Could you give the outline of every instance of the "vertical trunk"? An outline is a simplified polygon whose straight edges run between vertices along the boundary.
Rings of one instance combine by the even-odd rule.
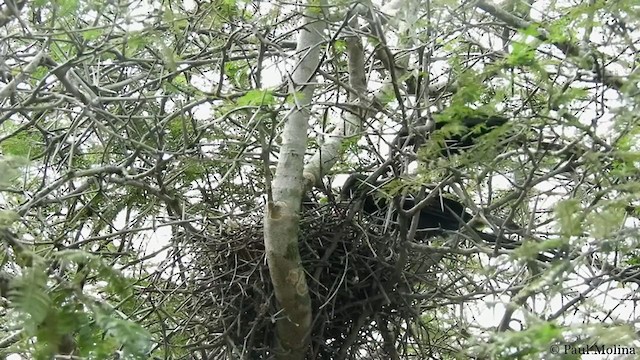
[[[269,194],[269,201],[265,213],[265,228],[264,235],[266,254],[272,282],[281,311],[277,317],[277,326],[278,359],[302,359],[307,349],[311,322],[311,304],[304,270],[301,263],[298,247],[298,231],[300,204],[303,191],[303,159],[306,147],[310,106],[315,86],[315,73],[319,63],[319,56],[323,27],[322,12],[319,7],[310,6],[306,9],[304,22],[298,41],[297,51],[299,61],[291,77],[290,91],[295,101],[295,106],[285,119],[281,146],[276,171]]]

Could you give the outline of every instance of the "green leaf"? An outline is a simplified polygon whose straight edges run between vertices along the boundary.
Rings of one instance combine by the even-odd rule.
[[[238,7],[237,2],[236,0],[223,0],[216,3],[220,7],[218,8],[221,13],[222,16],[227,17],[232,17],[236,15],[238,11]]]
[[[555,210],[557,219],[560,227],[560,231],[566,236],[571,236],[580,235],[582,232],[582,209],[580,205],[580,201],[576,199],[568,199],[557,203]]]
[[[94,40],[98,38],[103,34],[103,30],[101,29],[91,29],[82,32],[82,35],[85,40]]]
[[[62,250],[55,253],[55,256],[61,264],[66,264],[83,265],[86,269],[94,274],[97,274],[99,279],[108,281],[108,286],[116,293],[123,295],[128,293],[130,290],[127,280],[122,273],[107,263],[99,256],[80,250]]]
[[[457,91],[452,98],[452,103],[450,107],[458,108],[459,107],[464,108],[464,111],[475,111],[467,108],[467,105],[476,103],[480,100],[485,91],[485,88],[482,83],[480,75],[473,71],[469,70],[465,70],[458,75],[458,80],[459,86]],[[462,110],[455,109],[456,112],[461,112]]]
[[[10,155],[27,158],[41,151],[41,145],[42,143],[40,134],[36,132],[27,130],[23,130],[17,134],[5,140],[0,143],[0,150],[6,155]]]
[[[534,23],[528,27],[519,31],[520,32],[523,34],[528,35],[534,37],[536,37],[540,35],[539,30],[539,25]]]
[[[58,4],[59,8],[58,16],[63,17],[68,15],[75,14],[79,7],[79,1],[77,0],[58,0]]]
[[[43,79],[49,72],[48,68],[44,66],[38,66],[34,72],[31,75],[34,79],[39,80]]]
[[[47,316],[51,307],[51,300],[46,290],[46,283],[47,279],[46,270],[43,266],[26,267],[22,276],[14,277],[11,282],[9,296],[12,306],[22,313],[29,315],[29,318],[25,320],[26,324],[34,328],[43,322]]]
[[[176,71],[178,66],[178,62],[181,60],[177,53],[174,50],[174,49],[168,46],[160,39],[160,46],[162,53],[165,66],[171,71]]]
[[[560,337],[562,334],[561,328],[550,322],[544,322],[536,326],[532,326],[531,330],[534,339],[540,344],[547,344],[556,339]]]
[[[122,319],[105,309],[96,306],[94,308],[96,324],[111,338],[118,342],[122,345],[125,355],[144,356],[150,349],[151,341],[152,337],[144,328],[132,321]]]
[[[567,245],[567,240],[561,239],[549,239],[543,242],[528,241],[523,243],[522,245],[513,251],[514,257],[519,259],[534,260],[536,259],[538,255],[547,251],[561,248]]]
[[[621,225],[625,218],[626,213],[622,207],[612,207],[597,213],[591,213],[588,215],[585,223],[589,225],[590,234],[597,239],[609,238],[613,233],[620,229]]]
[[[286,99],[286,103],[291,105],[295,104],[296,99],[297,100],[300,101],[304,99],[304,93],[300,91],[296,91],[293,93],[288,94]]]
[[[175,12],[169,7],[163,7],[163,23],[170,25],[171,29],[172,29],[173,33],[178,34],[182,32],[189,24],[189,20],[180,14]]]
[[[5,162],[0,162],[0,187],[10,187],[15,179],[20,176],[20,172],[16,169]]]
[[[333,45],[333,46],[336,51],[336,52],[340,54],[345,52],[346,50],[346,41],[344,40],[336,40]]]
[[[535,49],[527,44],[520,42],[512,42],[512,50],[507,59],[507,64],[514,66],[523,66],[530,65],[534,64],[535,60]]]
[[[131,56],[135,55],[138,51],[148,45],[150,41],[149,36],[141,33],[138,33],[133,35],[129,36],[126,42],[127,45],[125,53],[127,56]]]
[[[265,90],[255,89],[248,92],[248,93],[238,99],[238,104],[242,106],[257,106],[272,105],[276,102],[272,92],[269,90]]]
[[[172,80],[175,85],[178,86],[185,86],[189,85],[185,75],[182,73],[180,74],[179,74]]]
[[[187,161],[185,167],[183,171],[185,181],[189,182],[193,181],[202,177],[202,175],[206,173],[205,167],[199,162],[191,161]]]
[[[0,210],[0,228],[5,228],[10,226],[20,218],[20,216],[15,211],[9,210]]]
[[[589,94],[586,89],[578,88],[570,88],[555,97],[552,99],[554,106],[558,106],[562,105],[567,104],[575,100],[582,100],[587,98]]]
[[[25,158],[13,156],[7,156],[9,157],[0,158],[0,188],[5,187],[9,188],[13,185],[14,181],[22,175],[21,167],[26,166],[28,162]]]
[[[570,30],[571,20],[570,16],[565,18],[560,18],[552,23],[547,27],[549,34],[548,39],[553,43],[563,43],[571,39],[568,35]]]

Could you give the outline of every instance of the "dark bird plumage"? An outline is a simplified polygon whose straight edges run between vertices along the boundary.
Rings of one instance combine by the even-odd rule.
[[[418,234],[425,238],[442,235],[447,231],[458,231],[464,228],[466,223],[472,219],[472,214],[466,211],[464,205],[457,201],[439,194],[433,198],[420,209],[417,226]],[[389,200],[379,194],[381,182],[371,180],[367,181],[367,175],[361,174],[352,174],[344,183],[341,193],[342,200],[353,199],[362,200],[362,212],[367,215],[376,215],[384,217],[389,209]],[[401,201],[403,210],[411,210],[416,204],[416,199],[411,196],[405,196]],[[496,242],[496,235],[482,232],[474,229],[478,236],[485,241]],[[393,211],[393,220],[397,221],[397,213]]]
[[[445,119],[441,116],[436,116],[435,126],[417,126],[410,132],[406,127],[399,132],[396,145],[410,145],[419,146],[426,143],[433,131],[445,130],[448,124],[454,124],[461,127],[457,132],[444,136],[441,152],[442,156],[447,156],[460,153],[471,148],[477,144],[478,139],[508,122],[507,118],[496,115],[492,115],[475,114],[455,119]]]
[[[474,146],[479,138],[490,133],[498,127],[507,123],[508,119],[500,116],[492,116],[477,115],[473,116],[465,117],[459,122],[467,131],[446,137],[444,141],[445,146],[443,150],[443,154],[455,154],[468,149]],[[438,130],[443,129],[449,122],[437,121],[435,128]]]
[[[480,239],[491,244],[498,244],[501,249],[515,249],[519,247],[520,243],[504,236],[499,237],[495,234],[484,232],[466,225],[474,217],[465,208],[463,204],[453,199],[438,194],[420,210],[418,217],[417,236],[421,239],[427,239],[432,237],[445,235],[449,232],[462,231],[476,239]],[[342,188],[340,196],[342,200],[362,201],[361,212],[368,216],[385,218],[389,210],[389,200],[381,195],[380,188],[384,184],[376,180],[367,180],[368,175],[355,173],[349,176]],[[409,195],[401,199],[402,208],[407,211],[413,208],[416,204],[415,198]],[[547,251],[554,254],[553,258],[541,253],[537,255],[537,259],[544,262],[551,262],[557,255],[552,251]],[[513,223],[507,223],[509,230],[519,229],[517,225]],[[393,211],[391,219],[395,222],[397,221],[397,211]]]

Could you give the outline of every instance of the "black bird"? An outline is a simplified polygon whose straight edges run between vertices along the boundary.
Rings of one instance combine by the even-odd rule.
[[[433,197],[419,212],[417,229],[421,237],[427,238],[442,235],[447,231],[458,231],[464,228],[466,223],[472,219],[473,215],[466,211],[464,205],[455,200],[440,195]],[[341,199],[362,199],[362,212],[367,215],[378,215],[382,217],[386,216],[389,204],[387,200],[378,193],[381,183],[377,181],[366,181],[368,175],[355,173],[351,175],[344,183],[341,193]],[[401,202],[404,210],[411,210],[416,204],[416,200],[411,196],[405,196]],[[496,235],[473,229],[482,240],[494,243],[496,242]],[[505,244],[514,242],[503,237]],[[397,213],[393,212],[393,220],[397,220]]]
[[[443,130],[444,131],[449,124],[462,126],[462,130],[456,132],[444,135],[441,153],[443,157],[448,155],[457,154],[474,146],[478,139],[508,122],[507,118],[501,116],[495,115],[475,114],[467,116],[456,116],[452,118],[446,118],[440,114],[434,114],[435,120],[435,125],[433,128],[429,126],[416,126],[411,134],[406,127],[401,130],[395,143],[397,145],[410,145],[419,146],[425,143],[433,131]],[[408,136],[412,136],[407,143]]]
[[[500,248],[512,250],[517,248],[522,244],[501,235],[499,243],[497,234],[487,233],[465,225],[473,218],[472,214],[466,211],[464,205],[455,200],[440,195],[435,197],[420,210],[417,227],[419,238],[424,239],[444,235],[449,231],[458,231],[462,230],[473,231],[473,236],[491,244],[499,244]],[[349,176],[342,188],[340,196],[342,200],[362,200],[362,212],[367,215],[385,217],[389,206],[387,200],[378,193],[382,183],[376,180],[367,181],[368,175],[356,173]],[[405,196],[401,202],[404,210],[409,210],[417,204],[412,196]],[[559,256],[554,250],[546,250],[553,255],[553,258],[541,253],[536,256],[539,261],[550,262]],[[392,220],[397,221],[397,212],[393,212]],[[515,224],[507,224],[512,229],[520,228]]]
[[[462,118],[460,123],[466,130],[461,133],[445,137],[444,144],[443,154],[455,154],[468,149],[476,144],[476,140],[483,136],[488,134],[497,128],[507,123],[508,119],[507,118],[495,115],[475,115]],[[440,121],[436,121],[436,130],[441,130],[448,124],[452,121]]]

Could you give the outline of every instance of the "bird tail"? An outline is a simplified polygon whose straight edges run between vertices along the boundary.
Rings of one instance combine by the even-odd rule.
[[[480,231],[475,231],[479,238],[488,243],[494,244],[498,243],[498,236],[495,234],[488,233]],[[517,248],[518,244],[514,241],[510,239],[503,236],[500,236],[499,244],[501,248],[509,249],[513,249]]]
[[[500,248],[504,249],[513,250],[519,247],[522,244],[505,237],[501,236],[499,243],[498,242],[498,236],[494,234],[487,233],[480,231],[476,231],[476,234],[484,241],[492,244],[499,244]],[[552,261],[557,258],[558,254],[553,251],[547,251],[553,256],[549,256],[543,253],[539,253],[536,257],[539,261],[548,263]]]

